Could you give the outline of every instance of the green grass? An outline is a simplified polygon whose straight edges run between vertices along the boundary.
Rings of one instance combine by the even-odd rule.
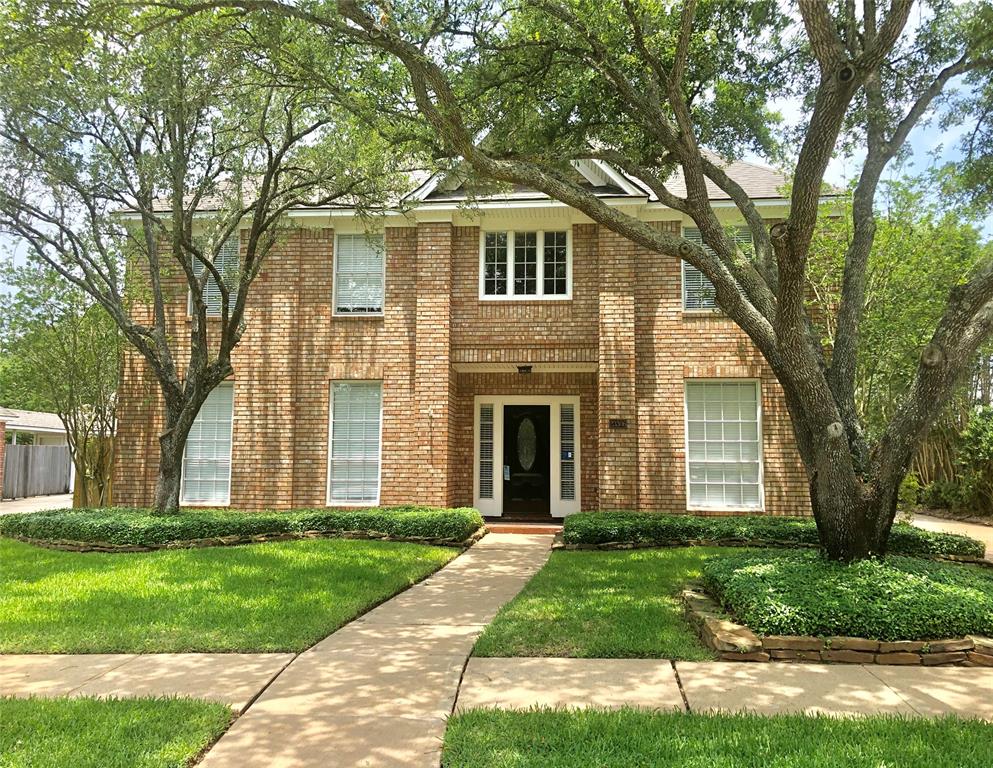
[[[178,652],[183,651],[299,651],[315,643],[357,615],[429,574],[458,554],[454,549],[403,543],[325,539],[200,549],[167,550],[138,554],[81,554],[44,549],[0,538],[0,653]]]
[[[839,718],[802,716],[696,715],[631,711],[538,711],[518,712],[476,710],[451,718],[446,732],[442,765],[446,768],[625,768],[656,766],[685,768],[987,768],[993,749],[993,726],[978,721],[905,719],[895,717]]]
[[[763,551],[736,552],[706,563],[703,570],[708,588],[738,620],[760,635],[779,634],[824,636],[847,635],[890,641],[940,639],[970,634],[993,635],[993,572],[975,566],[896,556],[847,564],[829,561],[816,552]]]
[[[713,658],[684,618],[678,594],[688,580],[700,578],[702,564],[709,558],[732,550],[690,547],[673,549],[618,551],[557,551],[515,599],[503,608],[478,640],[474,654],[481,656],[559,656],[592,658],[639,657],[699,660]]]
[[[0,697],[0,767],[5,768],[182,768],[188,765],[226,729],[231,720],[231,710],[220,704],[180,699],[97,700],[93,699],[13,699]]]

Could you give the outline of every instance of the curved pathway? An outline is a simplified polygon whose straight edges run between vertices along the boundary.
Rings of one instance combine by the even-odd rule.
[[[989,526],[961,521],[952,520],[920,514],[915,514],[912,521],[915,526],[929,530],[968,535],[985,543],[986,547],[986,560],[993,560],[993,526]]]

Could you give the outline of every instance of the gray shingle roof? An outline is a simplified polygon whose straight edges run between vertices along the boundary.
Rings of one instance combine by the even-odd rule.
[[[65,432],[65,427],[56,413],[38,412],[18,409],[0,408],[0,420],[4,421],[8,430],[18,429],[27,431],[34,430]]]

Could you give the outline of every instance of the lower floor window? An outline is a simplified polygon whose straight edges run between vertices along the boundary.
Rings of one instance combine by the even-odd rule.
[[[203,504],[208,503],[228,504],[230,495],[233,395],[233,384],[222,384],[210,392],[200,410],[188,435],[183,458],[181,499],[183,503]]]
[[[759,414],[759,384],[751,381],[686,382],[687,455],[688,471],[688,505],[694,508],[757,509],[762,508],[761,473],[761,442]]]
[[[329,469],[329,504],[377,504],[379,499],[381,440],[381,382],[334,382],[331,391],[331,423]]]

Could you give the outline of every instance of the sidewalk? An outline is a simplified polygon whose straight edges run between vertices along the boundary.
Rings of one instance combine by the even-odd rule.
[[[438,768],[447,716],[451,714],[466,661],[477,636],[504,603],[510,600],[547,559],[552,536],[490,534],[433,576],[368,613],[297,657],[206,755],[201,768],[302,768],[306,766],[394,766]]]
[[[8,514],[32,512],[51,509],[70,508],[73,504],[73,495],[69,494],[61,494],[31,497],[12,500],[6,500],[0,501],[0,514]]]
[[[786,713],[849,715],[895,714],[910,716],[955,716],[993,720],[993,668],[942,668],[808,664],[757,664],[726,662],[674,662],[644,659],[545,659],[471,658],[465,672],[457,701],[457,711],[486,707],[520,710],[535,706],[616,708],[623,706],[696,712],[747,711],[768,715]]]

